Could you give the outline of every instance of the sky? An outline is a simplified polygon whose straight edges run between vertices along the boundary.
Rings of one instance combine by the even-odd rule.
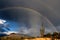
[[[20,9],[20,8],[18,8],[18,7],[29,8],[32,9],[38,12],[37,14],[39,13],[48,19],[44,19],[47,20],[47,23],[45,22],[46,24],[45,25],[51,26],[51,27],[46,27],[46,28],[51,28],[52,26],[55,26],[52,29],[55,29],[56,30],[57,29],[58,31],[60,31],[59,27],[60,28],[60,5],[59,5],[60,4],[60,0],[0,0],[0,9],[3,9],[2,11],[0,10],[0,18],[8,21],[8,23],[11,23],[13,21],[13,24],[12,25],[17,22],[19,26],[21,25],[22,26],[22,25],[26,25],[27,26],[27,30],[28,30],[28,28],[29,28],[29,31],[30,31],[30,22],[25,22],[29,20],[27,19],[28,17],[25,17],[30,15],[31,16],[32,14],[35,14],[32,11],[28,11],[26,9]],[[17,8],[13,9],[11,7],[17,7]],[[29,18],[30,19],[31,18],[31,19],[34,19],[32,17]],[[9,10],[8,9],[7,10],[5,8],[9,8]],[[37,22],[35,18],[35,21]],[[30,12],[32,13],[31,15]],[[32,24],[34,24],[34,22]],[[27,23],[28,25],[26,25]],[[26,24],[23,23],[26,23]],[[3,11],[3,10],[5,10]],[[39,20],[39,18],[38,19]],[[39,27],[37,29],[39,28]],[[25,11],[26,10],[26,11]],[[20,12],[19,12],[20,11]],[[18,13],[17,12],[18,12]],[[25,13],[25,14],[24,13]],[[20,15],[19,14],[20,14]],[[23,14],[24,14],[24,15]],[[22,15],[23,15],[23,16]],[[24,17],[23,17],[24,16]],[[22,17],[22,18],[21,17]],[[24,21],[25,20],[25,21]],[[33,25],[32,25],[33,26]],[[29,27],[28,26],[29,26]],[[24,28],[24,27],[23,27]],[[34,27],[33,27],[34,28]],[[50,29],[51,30],[51,29]],[[31,33],[31,32],[30,32]],[[30,35],[31,35],[31,34]]]

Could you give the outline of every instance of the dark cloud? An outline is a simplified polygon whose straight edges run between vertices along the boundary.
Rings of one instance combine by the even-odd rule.
[[[56,26],[60,24],[59,20],[60,20],[59,16],[60,18],[60,4],[59,6],[60,2],[59,3],[60,0],[32,0],[34,1],[30,0],[0,0],[0,8],[10,7],[14,7],[14,6],[18,7],[18,6],[31,8],[39,12],[43,15],[45,16]]]

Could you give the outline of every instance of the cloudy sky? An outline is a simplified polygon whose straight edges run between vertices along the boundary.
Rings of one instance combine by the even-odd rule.
[[[21,23],[21,27],[22,25],[25,25],[24,22],[29,25],[26,25],[28,28],[31,28],[27,26],[30,26],[28,22],[26,23],[27,20],[29,20],[28,19],[26,20],[26,18],[29,18],[25,16],[27,16],[30,15],[31,16],[33,14],[37,12],[32,12],[34,10],[38,12],[37,14],[40,13],[40,15],[43,15],[44,17],[47,17],[44,19],[45,20],[44,24],[45,23],[45,25],[51,26],[49,28],[51,28],[52,27],[54,30],[57,30],[60,31],[59,27],[60,28],[60,5],[59,4],[60,4],[60,0],[0,0],[0,17],[1,17],[1,19],[7,20],[9,24],[10,23],[11,24],[12,21],[14,21],[12,25],[14,25],[16,23],[16,26],[18,24],[19,27]],[[29,10],[28,12],[26,9],[15,8],[15,9],[10,7],[23,7],[24,8],[34,9],[31,11]],[[18,17],[22,17],[22,19]],[[31,19],[34,19],[31,17],[29,19],[31,18]],[[22,14],[24,17],[22,17]],[[38,17],[38,20],[40,22]],[[34,24],[34,22],[32,23],[32,22],[31,23]],[[48,29],[46,29],[49,32]],[[8,8],[7,10],[6,8]],[[26,10],[25,12],[24,10]],[[30,13],[32,13],[31,15]],[[17,21],[16,19],[18,19]],[[36,20],[35,21],[38,22]],[[16,23],[18,21],[18,23]],[[32,27],[35,28],[35,27]],[[48,27],[45,27],[48,28]],[[28,29],[25,29],[28,30]],[[6,10],[4,11],[4,10]],[[19,12],[19,11],[21,11]],[[19,15],[20,14],[20,16]],[[13,16],[13,15],[15,15]],[[48,18],[46,19],[46,18]],[[46,21],[48,21],[46,22]],[[32,26],[34,26],[32,25]],[[39,27],[37,29],[38,29]],[[29,30],[30,31],[30,29]],[[2,11],[1,10],[2,10]],[[17,12],[18,12],[18,13]],[[25,14],[24,13],[25,13]],[[28,13],[29,13],[29,14]],[[24,15],[23,15],[24,14]],[[26,18],[25,17],[26,17]],[[25,18],[25,19],[24,19]],[[19,19],[20,19],[20,20]],[[23,20],[22,19],[23,19]],[[25,20],[25,21],[24,20]],[[19,21],[20,21],[20,22]],[[24,27],[23,27],[24,28]],[[31,29],[32,30],[32,29]],[[31,32],[30,33],[31,33]]]

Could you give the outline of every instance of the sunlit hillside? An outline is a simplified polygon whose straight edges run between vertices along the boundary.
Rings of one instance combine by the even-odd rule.
[[[60,34],[56,32],[55,32],[52,34],[49,33],[47,34],[42,37],[33,37],[26,35],[22,34],[18,34],[12,33],[10,35],[6,36],[0,37],[0,40],[60,40],[60,35],[59,37]]]
[[[0,40],[20,40],[27,39],[31,39],[32,38],[33,39],[35,37],[31,37],[26,35],[20,34],[15,34],[13,33],[7,36],[1,37],[0,36]]]

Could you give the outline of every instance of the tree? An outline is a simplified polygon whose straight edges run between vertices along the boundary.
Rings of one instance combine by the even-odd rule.
[[[51,37],[52,36],[51,33],[46,34],[47,37]]]
[[[58,36],[58,33],[56,32],[55,32],[51,35],[55,38],[59,37]]]

